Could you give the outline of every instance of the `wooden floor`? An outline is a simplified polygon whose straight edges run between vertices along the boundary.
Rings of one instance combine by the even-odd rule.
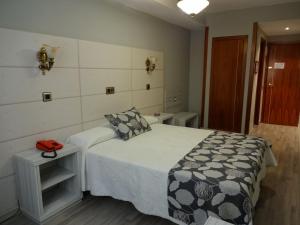
[[[273,144],[273,150],[278,160],[279,166],[275,168],[268,169],[267,175],[263,182],[261,196],[257,206],[254,225],[300,225],[300,138],[300,129],[293,127],[286,127],[282,126],[262,124],[252,132],[254,134],[269,139]],[[87,196],[81,203],[66,210],[47,223],[47,225],[141,225],[173,225],[173,223],[157,217],[144,215],[138,212],[130,203],[119,201],[106,197],[95,197]],[[20,214],[4,223],[6,225],[32,225],[34,224]]]
[[[300,129],[296,127],[289,127],[274,125],[261,124],[257,129],[256,127],[253,133],[258,136],[261,136],[270,140],[273,145],[273,151],[278,161],[278,167],[269,168],[265,179],[263,179],[261,196],[256,208],[256,212],[254,221],[254,225],[300,225]]]

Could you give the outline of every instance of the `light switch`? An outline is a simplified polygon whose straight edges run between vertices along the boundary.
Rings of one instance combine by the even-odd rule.
[[[42,93],[43,101],[43,102],[47,102],[52,101],[52,93],[50,92],[44,92]]]
[[[151,86],[150,88],[150,84],[146,84],[146,90],[150,90]]]
[[[116,93],[115,92],[115,88],[113,87],[106,87],[106,94],[108,95]]]

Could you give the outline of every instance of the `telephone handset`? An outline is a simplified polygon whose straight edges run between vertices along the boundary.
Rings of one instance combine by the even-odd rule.
[[[37,141],[36,146],[37,149],[42,151],[41,156],[45,158],[53,158],[57,157],[57,153],[56,151],[61,149],[63,148],[63,144],[56,142],[58,141],[52,140],[39,140],[41,141]],[[53,155],[48,155],[48,153],[52,153],[53,151]]]

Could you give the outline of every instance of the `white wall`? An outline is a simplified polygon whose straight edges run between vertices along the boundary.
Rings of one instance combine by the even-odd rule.
[[[195,112],[199,114],[200,117],[201,113],[202,95],[203,73],[204,50],[204,30],[199,30],[201,31],[192,31],[191,33],[190,48],[190,62],[189,85],[189,111]]]
[[[104,114],[122,111],[135,106],[145,114],[163,111],[165,102],[164,75],[164,56],[162,52],[116,45],[74,39],[6,29],[0,28],[0,146],[0,217],[17,208],[17,198],[15,190],[15,180],[12,157],[16,153],[34,147],[37,140],[53,138],[62,141],[67,137],[82,130],[102,124]],[[38,64],[36,56],[39,49],[44,44],[60,47],[56,59],[55,67],[44,76],[38,68]],[[145,70],[145,59],[151,55],[157,58],[157,69],[149,75]],[[42,102],[42,92],[52,92],[53,102]],[[106,87],[115,87],[115,95],[105,95]],[[146,84],[151,84],[151,89],[146,91]]]
[[[205,19],[208,27],[209,25],[209,37],[208,50],[207,71],[206,90],[205,109],[205,127],[209,126],[208,125],[209,93],[210,82],[211,60],[211,54],[212,38],[215,37],[225,36],[242,35],[248,35],[248,48],[247,61],[245,81],[244,96],[243,114],[242,125],[242,133],[245,129],[245,123],[246,109],[248,89],[249,75],[250,61],[250,57],[252,38],[252,31],[254,22],[270,21],[300,18],[300,3],[289,3],[291,4],[276,5],[272,6],[240,10],[224,12],[222,13],[208,14]]]
[[[100,0],[28,0],[24,1],[16,0],[0,0],[0,27],[41,33],[78,39],[116,44],[140,48],[156,50],[164,52],[165,60],[165,73],[166,95],[168,98],[167,106],[169,111],[187,110],[188,102],[189,51],[190,36],[189,31],[174,25],[169,24],[161,20],[125,7],[120,5],[114,5],[108,1]],[[174,106],[172,101],[175,96],[178,100]]]

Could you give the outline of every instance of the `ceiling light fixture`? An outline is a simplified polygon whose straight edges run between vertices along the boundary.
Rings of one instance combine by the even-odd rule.
[[[285,30],[288,31],[290,30],[290,27],[285,27]]]
[[[178,7],[184,12],[189,15],[193,16],[199,13],[209,5],[209,1],[207,0],[180,0],[177,4]]]

